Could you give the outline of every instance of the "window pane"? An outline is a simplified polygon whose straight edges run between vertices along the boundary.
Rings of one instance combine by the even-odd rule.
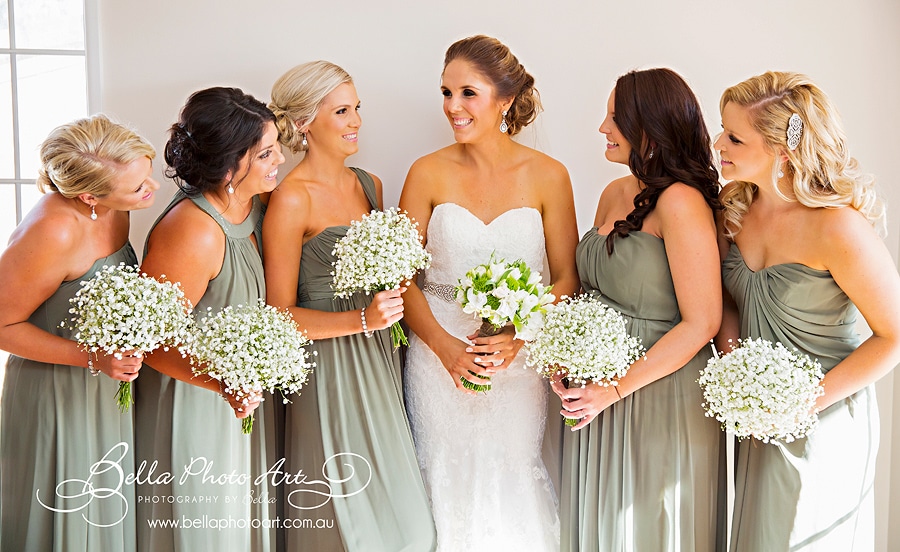
[[[16,186],[13,184],[0,184],[0,250],[4,250],[7,245],[11,234],[16,225],[16,199],[15,194]]]
[[[23,218],[35,205],[44,195],[44,194],[40,192],[36,184],[32,183],[33,184],[22,184],[20,187],[20,192],[22,208],[22,214]]]
[[[11,87],[10,55],[0,55],[0,178],[15,178],[14,167]]]
[[[16,48],[53,49],[84,49],[84,0],[13,0],[16,41]]]
[[[9,48],[9,35],[8,12],[8,0],[0,0],[0,48]]]
[[[17,56],[20,145],[20,178],[36,179],[39,166],[39,149],[42,142],[54,128],[87,115],[86,80],[85,58],[81,56]]]

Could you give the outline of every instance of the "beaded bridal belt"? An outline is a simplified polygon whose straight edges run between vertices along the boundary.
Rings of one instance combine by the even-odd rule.
[[[430,282],[426,282],[421,288],[424,293],[428,293],[447,302],[453,303],[456,302],[456,290],[455,286],[448,284],[438,284]]]

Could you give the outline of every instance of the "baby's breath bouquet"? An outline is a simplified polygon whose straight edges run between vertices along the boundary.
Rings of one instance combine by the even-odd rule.
[[[260,394],[263,390],[280,391],[285,402],[289,402],[285,395],[299,392],[307,380],[308,374],[315,365],[305,347],[310,343],[289,314],[266,304],[261,300],[254,304],[226,307],[214,315],[209,308],[206,316],[199,321],[188,346],[195,375],[206,375],[220,382],[224,390],[244,399],[246,405],[250,396]],[[243,434],[252,433],[253,419],[252,414],[242,420]]]
[[[348,297],[359,291],[368,293],[398,288],[404,282],[410,279],[420,270],[430,267],[431,257],[422,244],[422,239],[417,229],[418,224],[396,208],[391,208],[384,211],[374,210],[363,216],[361,220],[352,222],[345,236],[337,241],[332,253],[337,258],[334,264],[332,287],[337,297]],[[401,344],[408,345],[407,339],[398,321],[391,326],[392,342],[395,348]]]
[[[739,346],[726,354],[710,358],[698,381],[703,388],[705,414],[720,421],[724,430],[732,432],[740,439],[752,436],[766,443],[772,440],[792,441],[810,434],[818,424],[817,415],[812,413],[817,397],[825,393],[820,383],[824,376],[819,363],[796,350],[790,351],[782,344],[759,339],[739,339]]]
[[[484,336],[497,335],[509,322],[515,326],[516,338],[529,341],[534,339],[541,327],[546,307],[556,299],[550,291],[551,286],[543,286],[541,273],[534,271],[521,259],[511,262],[497,258],[493,252],[488,262],[470,269],[456,286],[456,298],[465,313],[472,314],[483,320],[477,335]],[[461,383],[468,389],[483,392],[491,389],[490,379],[471,374],[484,380],[487,384],[477,384],[461,377]]]
[[[146,355],[161,346],[166,349],[184,342],[188,335],[192,321],[190,315],[191,307],[179,284],[158,280],[141,273],[138,266],[121,264],[105,266],[90,279],[82,282],[79,291],[70,299],[72,319],[60,325],[74,330],[74,340],[81,344],[90,355],[102,351],[121,360],[123,351],[138,351]],[[120,410],[125,413],[133,402],[130,382],[121,381],[115,398]]]
[[[572,298],[568,296],[547,311],[542,329],[533,341],[525,343],[528,353],[527,365],[535,367],[540,374],[551,379],[565,379],[567,387],[578,386],[585,387],[589,382],[605,386],[618,384],[617,380],[625,375],[632,364],[643,355],[644,349],[639,338],[627,335],[625,317],[592,295],[586,294]],[[574,426],[578,420],[566,418],[566,425]]]

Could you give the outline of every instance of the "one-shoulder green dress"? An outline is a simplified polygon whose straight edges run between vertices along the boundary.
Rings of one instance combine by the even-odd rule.
[[[811,436],[788,443],[774,441],[766,444],[751,438],[737,445],[736,493],[730,549],[735,552],[778,551],[869,551],[874,549],[874,510],[873,487],[879,435],[878,413],[873,386],[869,386],[819,413],[819,425]],[[732,244],[723,264],[723,281],[739,308],[742,338],[761,338],[793,348],[819,361],[826,373],[852,352],[860,344],[856,328],[858,310],[828,272],[793,263],[774,265],[755,272],[748,268],[737,245]]]
[[[199,550],[233,550],[266,552],[275,548],[275,491],[270,479],[258,484],[256,479],[277,461],[276,438],[272,411],[281,402],[270,397],[256,410],[252,435],[244,435],[232,409],[219,394],[173,379],[145,366],[135,386],[136,459],[143,469],[138,488],[138,544],[141,551],[193,552]],[[201,195],[189,198],[179,190],[154,226],[179,202],[188,199],[217,222],[225,234],[226,242],[223,265],[194,309],[195,318],[204,316],[210,307],[214,313],[229,305],[251,304],[266,296],[261,255],[254,243],[261,244],[260,233],[263,205],[255,198],[250,215],[240,224],[231,224]],[[171,473],[173,481],[161,481],[160,474]]]
[[[102,374],[93,377],[85,367],[47,364],[10,355],[4,378],[0,419],[0,550],[34,552],[85,550],[133,550],[135,546],[135,489],[120,477],[134,472],[133,438],[134,433],[132,412],[120,413],[114,399],[119,383]],[[127,243],[111,256],[96,260],[82,277],[66,282],[29,317],[29,322],[50,333],[70,339],[74,332],[59,325],[70,318],[70,298],[105,265],[137,265],[137,260],[131,245]]]
[[[316,366],[304,391],[286,407],[286,471],[295,474],[301,470],[306,479],[288,486],[284,517],[293,521],[286,529],[287,551],[427,552],[435,548],[435,530],[404,409],[399,352],[392,347],[389,329],[384,329],[367,339],[362,333],[315,341],[310,349],[317,352]],[[329,312],[358,311],[371,303],[371,296],[359,292],[348,298],[336,298],[331,287],[335,242],[346,234],[347,226],[329,227],[303,245],[300,269],[297,306]],[[379,208],[372,176],[362,170],[353,168],[373,210]]]
[[[715,420],[704,416],[702,392],[697,379],[712,351],[707,346],[679,370],[642,388],[610,406],[586,427],[576,432],[565,432],[560,512],[561,522],[561,551],[644,552],[711,552],[724,549],[724,526],[716,534],[725,510],[725,487],[719,482],[724,465],[720,460],[721,433]],[[613,255],[606,254],[606,237],[593,228],[583,236],[576,250],[577,265],[582,287],[625,316],[629,335],[640,337],[647,350],[681,320],[663,239],[643,232],[631,232],[627,238],[616,239]]]

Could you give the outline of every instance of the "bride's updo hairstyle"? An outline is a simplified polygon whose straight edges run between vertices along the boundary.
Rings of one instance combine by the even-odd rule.
[[[85,193],[100,197],[110,193],[120,170],[133,161],[144,156],[152,160],[155,156],[155,150],[146,140],[131,130],[108,119],[105,115],[98,114],[91,117],[77,120],[54,129],[42,144],[40,150],[41,166],[36,184],[42,193],[57,192],[69,199]]]
[[[644,186],[634,200],[634,209],[622,220],[617,220],[606,242],[607,251],[612,254],[614,239],[627,237],[630,232],[640,230],[646,217],[655,209],[659,196],[673,183],[680,182],[699,190],[712,210],[721,209],[718,197],[719,185],[710,138],[698,100],[686,82],[675,72],[664,67],[629,72],[617,79],[614,92],[615,124],[631,147],[628,163],[630,171]]]
[[[456,42],[449,47],[445,55],[444,68],[452,61],[460,59],[471,63],[479,73],[493,84],[498,99],[513,98],[513,102],[506,115],[509,136],[515,135],[534,120],[542,108],[539,94],[534,85],[534,79],[504,44],[494,38],[482,35],[476,35]]]
[[[179,120],[170,129],[170,137],[165,146],[164,157],[168,166],[166,173],[185,193],[192,196],[224,186],[229,172],[233,175],[228,183],[235,187],[246,175],[236,175],[242,158],[260,143],[267,122],[276,120],[264,103],[236,88],[213,87],[196,92],[191,95],[180,113]]]
[[[299,129],[313,121],[317,114],[324,98],[342,84],[352,82],[350,75],[342,68],[330,62],[321,60],[301,64],[289,70],[273,84],[269,109],[274,113],[280,142],[294,153],[307,150],[309,146],[303,144],[304,135]]]
[[[806,76],[798,73],[770,71],[746,80],[725,90],[720,101],[721,111],[729,101],[747,109],[752,127],[763,136],[766,144],[777,156],[784,155],[788,158],[786,164],[774,163],[772,181],[776,191],[781,194],[776,182],[779,169],[790,179],[796,201],[808,207],[853,207],[866,217],[875,228],[884,233],[884,204],[877,196],[874,177],[861,171],[855,158],[850,156],[837,110],[825,93]],[[747,182],[733,182],[722,195],[726,233],[732,238],[741,230],[741,219],[747,212],[755,196],[756,184]],[[799,117],[800,135],[792,150],[788,143],[788,132],[790,121],[795,114]]]

